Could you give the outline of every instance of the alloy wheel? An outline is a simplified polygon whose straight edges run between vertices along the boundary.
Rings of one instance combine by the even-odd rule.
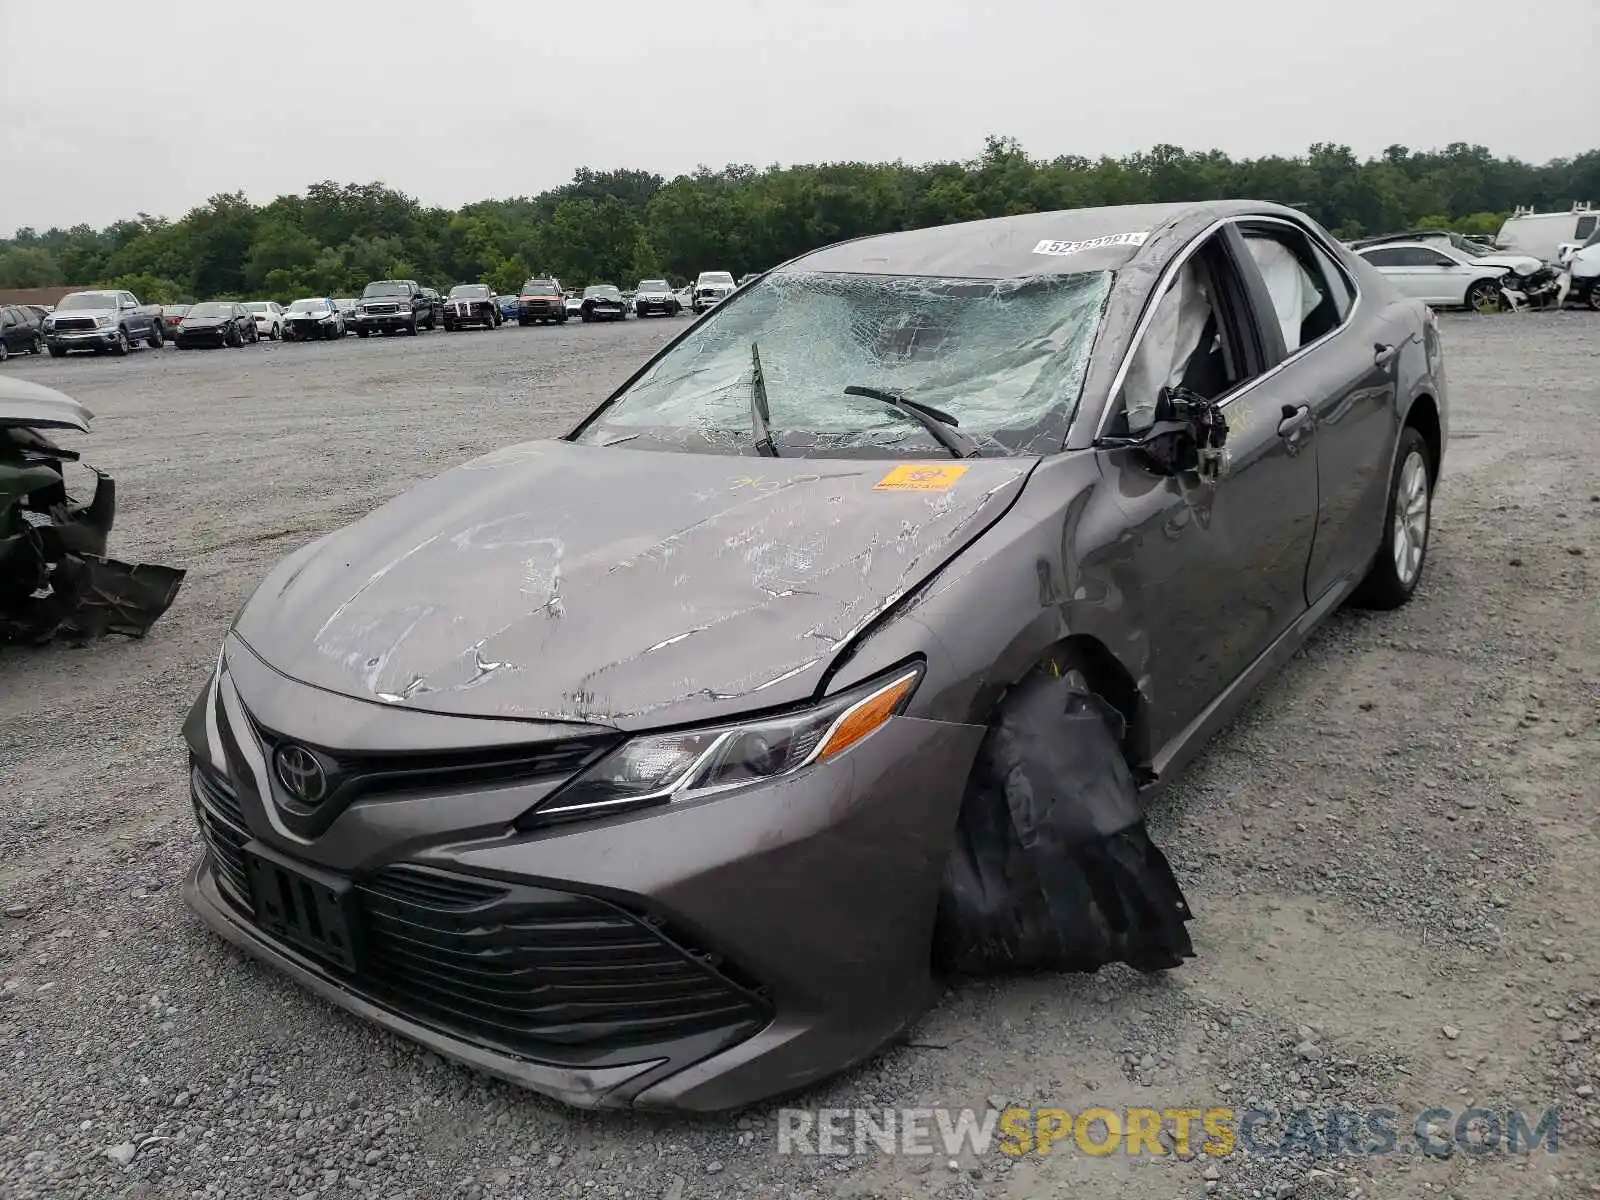
[[[1412,451],[1404,461],[1398,479],[1394,504],[1394,519],[1392,545],[1396,574],[1402,584],[1409,588],[1419,574],[1427,542],[1429,521],[1429,486],[1426,464],[1420,452]]]

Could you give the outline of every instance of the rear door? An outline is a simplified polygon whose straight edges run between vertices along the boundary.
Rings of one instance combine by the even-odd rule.
[[[1180,384],[1220,404],[1228,429],[1223,473],[1213,482],[1194,474],[1155,476],[1138,450],[1101,449],[1102,466],[1127,517],[1127,585],[1159,597],[1149,631],[1151,745],[1163,746],[1184,729],[1306,611],[1305,576],[1314,537],[1317,508],[1317,467],[1307,444],[1308,419],[1289,420],[1271,368],[1283,357],[1279,333],[1257,317],[1264,309],[1250,298],[1249,251],[1236,229],[1226,225],[1195,248],[1166,286],[1126,367],[1101,432],[1114,437],[1135,436],[1152,423],[1155,398],[1161,387]]]

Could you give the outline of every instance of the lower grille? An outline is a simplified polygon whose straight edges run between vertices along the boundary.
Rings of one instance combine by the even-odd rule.
[[[219,885],[231,903],[248,915],[254,912],[242,848],[251,838],[246,828],[236,795],[227,783],[192,766],[191,771],[191,788],[202,838],[216,866]]]
[[[745,1031],[765,1022],[769,1013],[757,993],[727,977],[714,957],[696,952],[663,928],[604,901],[530,887],[502,885],[407,866],[391,869],[358,886],[367,959],[362,989],[414,1019],[488,1045],[546,1061],[588,1062],[605,1053],[718,1030]]]

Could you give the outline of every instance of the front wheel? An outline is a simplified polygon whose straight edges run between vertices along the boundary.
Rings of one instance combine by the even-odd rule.
[[[358,328],[357,333],[358,337],[362,339],[368,338],[370,334],[370,330],[363,328]]]
[[[10,353],[9,347],[2,337],[0,337],[0,363],[4,363],[9,359]]]
[[[161,349],[164,344],[164,334],[161,327],[156,325],[146,340],[146,344],[153,349]]]
[[[118,356],[123,356],[128,355],[131,345],[126,329],[119,328],[117,341],[112,351]]]
[[[1383,610],[1398,608],[1410,600],[1422,576],[1430,530],[1432,469],[1427,443],[1418,429],[1407,425],[1402,431],[1389,494],[1382,547],[1351,601],[1358,606]]]
[[[1592,281],[1586,297],[1586,303],[1588,308],[1593,311],[1600,311],[1600,278]]]
[[[269,327],[269,340],[274,341],[280,340],[281,334],[279,326],[275,324]]]
[[[1463,304],[1472,311],[1482,314],[1499,312],[1503,306],[1503,299],[1498,283],[1491,279],[1481,279],[1473,282],[1466,291]]]

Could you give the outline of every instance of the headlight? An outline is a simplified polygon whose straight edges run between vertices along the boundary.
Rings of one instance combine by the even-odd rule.
[[[526,817],[526,822],[534,825],[556,820],[580,819],[620,810],[667,804],[781,778],[845,753],[903,711],[921,678],[922,667],[912,666],[798,712],[748,722],[633,738],[595,764]]]

